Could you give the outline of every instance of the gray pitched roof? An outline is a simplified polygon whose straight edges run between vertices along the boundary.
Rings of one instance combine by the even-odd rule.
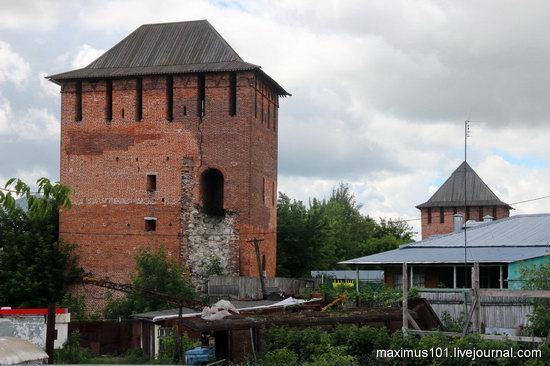
[[[467,254],[468,262],[497,263],[508,263],[543,256],[549,254],[550,234],[550,214],[537,214],[535,215],[520,215],[480,224],[476,226],[468,228]],[[464,263],[464,234],[460,232],[439,236],[433,236],[427,239],[402,246],[397,249],[368,256],[345,261],[340,263],[347,264],[396,264],[405,262],[412,263]]]
[[[256,65],[244,61],[211,25],[207,20],[142,25],[100,57],[84,68],[48,76],[48,79],[58,83],[63,80],[78,79],[125,77],[132,76],[205,72],[221,72],[254,70],[261,74],[275,89],[281,95],[289,95],[286,91]]]
[[[467,195],[466,206],[503,206],[511,208],[508,204],[500,200],[485,183],[471,167],[467,162],[463,162],[451,175],[445,182],[432,196],[428,201],[417,206],[417,208],[434,207],[442,207],[465,206],[465,181],[466,183],[466,193]]]

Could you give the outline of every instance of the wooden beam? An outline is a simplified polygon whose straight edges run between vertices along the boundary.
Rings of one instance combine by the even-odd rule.
[[[407,316],[409,321],[412,325],[415,330],[419,330],[421,329],[417,323],[414,319],[410,312],[411,311],[407,311]]]
[[[473,328],[475,332],[481,333],[481,301],[479,293],[480,287],[480,271],[479,264],[477,261],[474,265],[472,273],[472,294],[474,299],[473,302],[474,302],[473,307],[474,311],[473,322]]]
[[[402,330],[405,335],[408,329],[408,319],[409,321],[408,312],[408,276],[407,263],[402,263],[402,290],[403,288],[402,297],[402,323],[403,321]]]
[[[482,296],[508,297],[518,297],[539,298],[550,298],[550,290],[512,290],[490,289],[479,289],[479,295]]]

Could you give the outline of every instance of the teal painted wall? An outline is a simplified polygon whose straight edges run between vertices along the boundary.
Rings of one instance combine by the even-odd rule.
[[[516,281],[521,279],[521,268],[530,266],[535,265],[540,265],[546,263],[550,261],[550,256],[546,255],[548,256],[544,256],[516,262],[510,263],[508,266],[508,288],[513,289],[520,289],[524,287],[522,281]]]

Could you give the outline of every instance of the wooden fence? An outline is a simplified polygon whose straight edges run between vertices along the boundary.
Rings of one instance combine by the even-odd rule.
[[[262,299],[262,294],[260,280],[256,277],[210,276],[208,283],[208,296],[212,299],[232,299],[236,300],[245,299]],[[302,294],[308,290],[312,291],[319,288],[320,283],[320,279],[296,279],[277,277],[266,278],[266,284],[267,292],[281,291],[288,295]]]
[[[480,296],[481,316],[481,321],[487,328],[496,328],[517,329],[525,325],[529,315],[533,313],[533,299],[522,297],[484,296]],[[446,312],[454,319],[458,319],[461,315],[465,316],[471,308],[472,304],[472,298],[470,294],[459,289],[455,291],[449,290],[442,291],[426,289],[419,290],[420,296],[428,300],[433,309],[440,318]]]

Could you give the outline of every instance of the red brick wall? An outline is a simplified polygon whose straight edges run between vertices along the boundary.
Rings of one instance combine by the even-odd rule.
[[[454,213],[454,207],[445,207],[443,213],[444,219],[444,223],[440,223],[440,207],[431,208],[432,216],[432,221],[430,225],[428,222],[428,208],[421,208],[421,221],[422,239],[425,239],[433,235],[439,234],[437,235],[452,233],[454,229],[453,217]],[[473,205],[470,209],[470,220],[479,221],[479,211],[480,207]],[[509,217],[509,209],[505,207],[497,207],[497,215],[496,219],[507,217]],[[481,207],[483,211],[483,216],[489,215],[493,216],[493,209],[492,205],[487,207]],[[457,207],[458,211],[462,216],[462,223],[464,223],[466,218],[465,207]]]
[[[166,121],[166,77],[143,77],[143,119],[135,122],[136,99],[135,79],[113,80],[112,122],[105,121],[106,95],[106,81],[82,81],[82,122],[75,122],[75,82],[66,82],[62,88],[61,139],[61,181],[74,189],[73,207],[61,211],[60,233],[64,240],[77,244],[81,265],[98,277],[108,277],[112,280],[127,282],[134,267],[133,257],[141,246],[165,246],[170,255],[178,256],[181,263],[186,264],[186,223],[181,220],[183,208],[182,171],[184,163],[192,160],[194,181],[191,194],[193,207],[200,209],[199,176],[207,168],[216,168],[224,174],[224,208],[232,214],[234,228],[238,235],[234,256],[238,262],[237,272],[244,276],[257,274],[253,245],[245,241],[255,236],[264,239],[260,248],[266,259],[266,271],[269,276],[275,276],[276,256],[276,200],[271,199],[276,191],[277,167],[277,114],[277,96],[250,71],[237,74],[237,114],[229,116],[229,73],[206,74],[206,114],[201,118],[197,116],[197,75],[174,76],[174,104],[173,121]],[[157,174],[157,191],[146,191],[146,176],[149,172]],[[144,217],[157,217],[156,232],[145,232]],[[88,296],[89,308],[96,309],[104,306],[104,300]],[[255,104],[264,102],[264,120]],[[269,102],[271,119],[268,126],[266,107]]]

